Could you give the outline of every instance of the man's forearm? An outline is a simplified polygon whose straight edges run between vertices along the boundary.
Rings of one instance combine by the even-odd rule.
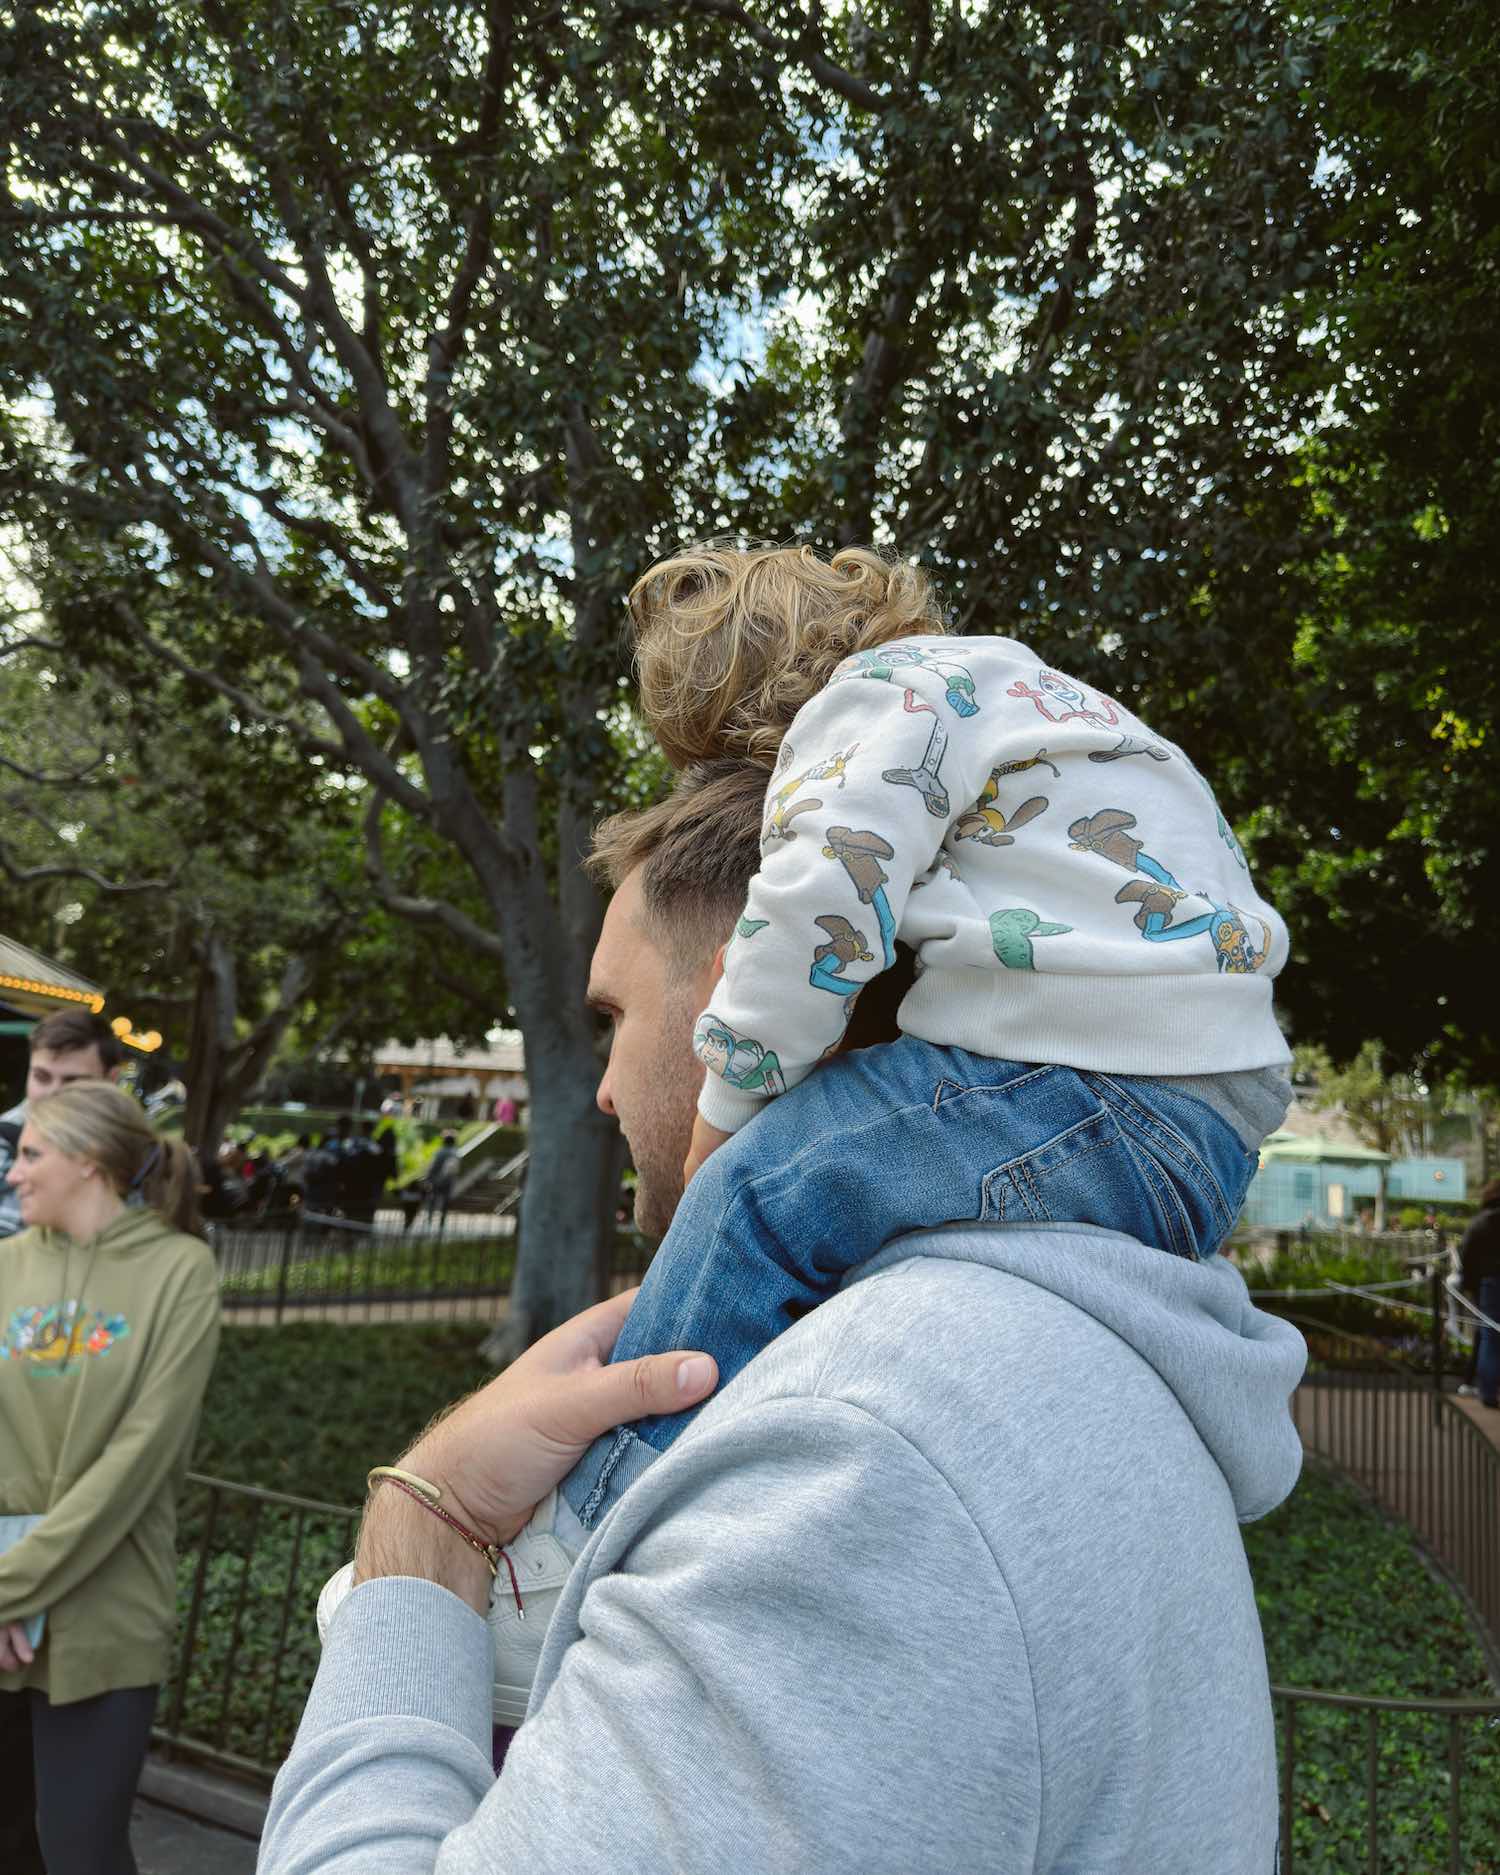
[[[380,1576],[409,1576],[427,1579],[451,1591],[483,1616],[490,1606],[492,1575],[485,1560],[437,1517],[389,1482],[376,1486],[369,1499],[356,1548],[354,1578],[357,1584]]]

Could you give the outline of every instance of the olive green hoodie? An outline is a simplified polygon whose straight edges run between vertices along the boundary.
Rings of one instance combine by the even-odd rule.
[[[42,1514],[43,1521],[0,1558],[0,1623],[46,1612],[46,1631],[32,1666],[0,1675],[0,1690],[38,1687],[57,1705],[166,1677],[175,1618],[175,1503],[218,1343],[219,1293],[213,1258],[204,1242],[174,1230],[154,1211],[132,1207],[82,1243],[54,1230],[28,1229],[0,1244],[0,1513]]]

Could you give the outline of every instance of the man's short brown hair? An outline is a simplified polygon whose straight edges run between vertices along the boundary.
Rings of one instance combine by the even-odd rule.
[[[765,796],[772,772],[761,764],[738,758],[698,763],[682,772],[669,796],[649,808],[616,814],[596,828],[587,869],[595,882],[616,888],[639,867],[645,915],[672,961],[692,968],[705,962],[731,934],[761,860],[760,838]]]
[[[91,1048],[97,1050],[103,1072],[107,1074],[120,1065],[124,1057],[124,1049],[119,1039],[102,1017],[82,1008],[63,1008],[51,1012],[35,1025],[29,1037],[30,1052],[45,1050],[55,1053],[69,1053]]]

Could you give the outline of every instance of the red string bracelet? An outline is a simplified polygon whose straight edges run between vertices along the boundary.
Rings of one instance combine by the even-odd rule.
[[[440,1506],[441,1488],[424,1479],[395,1467],[378,1466],[367,1473],[367,1489],[386,1481],[393,1484],[407,1496],[439,1518],[484,1558],[493,1577],[497,1577],[499,1561],[504,1561],[510,1580],[518,1618],[525,1620],[525,1611],[514,1568],[508,1553],[499,1544],[485,1544],[479,1536]]]

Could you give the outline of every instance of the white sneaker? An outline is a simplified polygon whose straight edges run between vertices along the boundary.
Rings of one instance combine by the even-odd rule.
[[[539,1504],[533,1518],[506,1549],[515,1573],[514,1585],[503,1561],[494,1583],[488,1617],[494,1651],[493,1724],[518,1727],[524,1719],[543,1640],[575,1556],[556,1534],[558,1495],[555,1489]],[[324,1642],[334,1613],[353,1587],[351,1562],[335,1573],[321,1591],[316,1609],[320,1642]]]

